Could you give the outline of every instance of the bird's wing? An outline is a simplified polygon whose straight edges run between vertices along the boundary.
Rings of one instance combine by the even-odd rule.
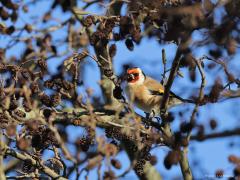
[[[159,82],[149,77],[146,77],[146,79],[144,83],[147,88],[148,86],[148,89],[152,95],[163,95],[164,93],[164,86]],[[178,99],[182,101],[184,101],[184,99],[180,97],[171,91],[170,92],[170,97],[173,97]]]
[[[155,95],[159,94],[163,94],[164,92],[164,86],[159,82],[149,77],[146,77],[145,81],[144,82],[145,87],[148,87],[148,89],[151,93]]]

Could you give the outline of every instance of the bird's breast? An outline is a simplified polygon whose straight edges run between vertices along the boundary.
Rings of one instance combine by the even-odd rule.
[[[129,101],[139,108],[143,110],[145,112],[151,112],[152,109],[154,105],[154,96],[150,94],[150,92],[143,86],[133,86],[129,85],[131,86],[127,86],[126,90]]]

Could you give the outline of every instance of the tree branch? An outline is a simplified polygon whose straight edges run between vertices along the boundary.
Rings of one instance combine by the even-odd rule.
[[[62,177],[58,174],[53,171],[53,170],[42,164],[36,160],[31,157],[30,155],[26,154],[22,154],[18,152],[17,153],[14,149],[10,149],[12,148],[6,146],[5,149],[6,147],[5,155],[8,155],[16,158],[23,161],[27,161],[31,162],[32,166],[34,166],[38,168],[47,175],[54,179],[64,180],[68,180],[66,178]]]
[[[205,140],[214,139],[224,137],[239,136],[240,134],[240,128],[236,128],[236,129],[221,131],[223,132],[219,132],[203,135],[200,136],[196,135],[191,137],[190,140],[204,141]]]

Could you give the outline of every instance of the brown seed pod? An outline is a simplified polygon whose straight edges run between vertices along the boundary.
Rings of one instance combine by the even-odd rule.
[[[76,143],[77,147],[79,147],[82,151],[87,152],[91,144],[91,142],[92,140],[87,137],[83,137],[79,139]]]
[[[24,28],[28,33],[31,33],[32,31],[33,30],[31,25],[30,24],[26,24]]]
[[[108,40],[108,39],[105,33],[101,31],[97,31],[93,33],[90,37],[90,44],[93,45],[97,44],[100,40],[102,40],[100,41],[104,44],[107,44]]]
[[[218,178],[222,178],[224,174],[224,171],[222,169],[218,169],[215,173],[215,177]]]
[[[117,50],[116,44],[112,44],[109,49],[109,54],[112,59],[116,54],[116,50]]]
[[[190,132],[193,128],[195,126],[191,123],[182,122],[180,126],[180,129],[182,133]]]
[[[131,39],[126,39],[125,44],[127,48],[131,51],[135,50],[134,49],[134,45]]]
[[[179,152],[174,150],[175,151],[169,151],[164,160],[164,165],[166,169],[170,169],[172,165],[176,164],[175,165],[179,162],[180,158],[180,154]]]
[[[15,11],[13,11],[10,17],[12,22],[16,22],[18,18],[18,13]]]
[[[14,34],[15,28],[14,26],[11,26],[6,29],[6,34],[11,35],[13,32]]]
[[[153,165],[153,166],[157,164],[157,160],[158,161],[156,156],[152,155],[151,154],[150,161],[151,165]]]
[[[119,160],[115,159],[111,159],[111,162],[112,166],[116,168],[117,169],[121,169],[122,167],[121,162]]]
[[[105,171],[103,176],[103,180],[112,180],[116,179],[115,173],[113,171],[109,170],[110,171]]]
[[[223,87],[222,83],[220,79],[217,79],[212,87],[212,88],[208,96],[209,99],[211,103],[217,102],[218,99],[223,88]]]
[[[119,86],[115,86],[114,90],[113,91],[113,95],[116,99],[120,99],[124,96],[122,96],[122,91],[123,91],[121,87]]]
[[[1,7],[0,8],[0,16],[3,20],[7,20],[9,17],[9,15],[5,8]]]
[[[211,119],[209,123],[212,130],[216,129],[217,125],[217,121],[215,119]]]
[[[2,2],[6,8],[14,10],[17,10],[19,6],[17,5],[19,4],[14,3],[10,0],[2,0]]]

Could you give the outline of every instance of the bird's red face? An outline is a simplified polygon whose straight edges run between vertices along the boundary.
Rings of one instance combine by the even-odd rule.
[[[129,83],[133,83],[137,82],[140,78],[140,73],[138,68],[130,68],[132,69],[128,69],[127,72],[127,82]]]

